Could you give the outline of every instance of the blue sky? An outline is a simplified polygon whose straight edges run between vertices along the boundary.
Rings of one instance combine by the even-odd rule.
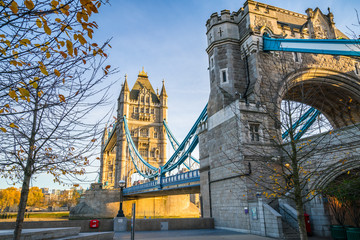
[[[131,0],[110,0],[110,5],[102,7],[99,14],[95,18],[99,26],[99,30],[95,35],[96,42],[100,42],[110,38],[112,47],[109,51],[109,64],[119,69],[119,73],[111,77],[116,82],[110,93],[110,97],[115,105],[126,72],[128,76],[129,87],[132,88],[139,71],[144,67],[154,88],[161,88],[161,82],[164,78],[169,100],[168,123],[176,137],[180,140],[184,137],[206,103],[209,95],[208,64],[206,50],[206,30],[205,23],[212,13],[227,9],[231,11],[237,11],[243,4],[245,0]],[[326,14],[329,6],[333,12],[336,25],[341,31],[348,33],[347,26],[359,32],[360,28],[352,26],[356,21],[355,9],[360,10],[360,0],[304,0],[300,1],[278,0],[264,0],[263,3],[305,14],[305,9],[318,7]],[[48,176],[41,176],[32,184],[42,187],[47,186],[52,182]],[[5,182],[0,182],[0,188],[6,187]],[[59,187],[50,184],[50,188]],[[92,174],[90,180],[97,175]],[[103,115],[107,112],[104,108]],[[82,186],[87,187],[88,183]]]

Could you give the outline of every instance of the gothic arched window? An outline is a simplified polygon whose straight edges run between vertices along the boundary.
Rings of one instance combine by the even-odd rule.
[[[144,128],[140,130],[140,133],[141,137],[148,137],[148,129],[146,128]]]

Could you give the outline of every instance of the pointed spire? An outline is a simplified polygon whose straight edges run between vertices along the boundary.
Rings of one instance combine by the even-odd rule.
[[[140,72],[139,70],[139,73],[138,77],[148,77],[147,72],[144,71],[144,67],[142,67],[142,71]]]
[[[125,79],[123,87],[124,92],[125,91],[129,91],[129,89],[127,81],[127,74],[125,74]]]
[[[167,97],[167,94],[165,88],[165,83],[163,82],[165,82],[163,78],[162,83],[162,87],[160,95],[161,96]]]

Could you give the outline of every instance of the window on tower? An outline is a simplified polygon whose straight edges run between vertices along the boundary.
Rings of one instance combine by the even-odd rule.
[[[141,102],[144,103],[144,96],[141,96]]]
[[[149,97],[146,97],[146,103],[149,103]]]
[[[141,156],[144,157],[148,157],[147,154],[147,150],[145,149],[140,149],[139,151]]]
[[[148,129],[144,128],[140,130],[140,133],[141,137],[148,137]]]
[[[151,114],[154,114],[154,109],[151,109]]]
[[[221,84],[222,84],[228,83],[228,69],[226,68],[222,69],[220,71],[220,78]]]
[[[154,133],[154,138],[158,138],[158,134],[156,130]]]
[[[260,124],[256,123],[251,123],[250,125],[249,123],[250,135],[250,140],[253,142],[258,142],[260,141],[260,137],[259,130]]]

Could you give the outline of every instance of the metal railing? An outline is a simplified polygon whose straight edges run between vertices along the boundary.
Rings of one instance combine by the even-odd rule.
[[[291,212],[287,210],[285,206],[280,204],[279,207],[280,213],[284,221],[287,223],[294,229],[298,232],[299,232],[298,225],[298,221],[296,216]]]
[[[127,188],[126,187],[123,191],[124,195],[129,195],[132,193],[140,192],[140,191],[144,192],[146,190],[150,190],[155,188],[159,190],[160,190],[164,187],[181,184],[195,182],[200,181],[200,174],[198,169],[196,170],[195,170],[166,177],[161,177],[159,182],[159,179]]]

